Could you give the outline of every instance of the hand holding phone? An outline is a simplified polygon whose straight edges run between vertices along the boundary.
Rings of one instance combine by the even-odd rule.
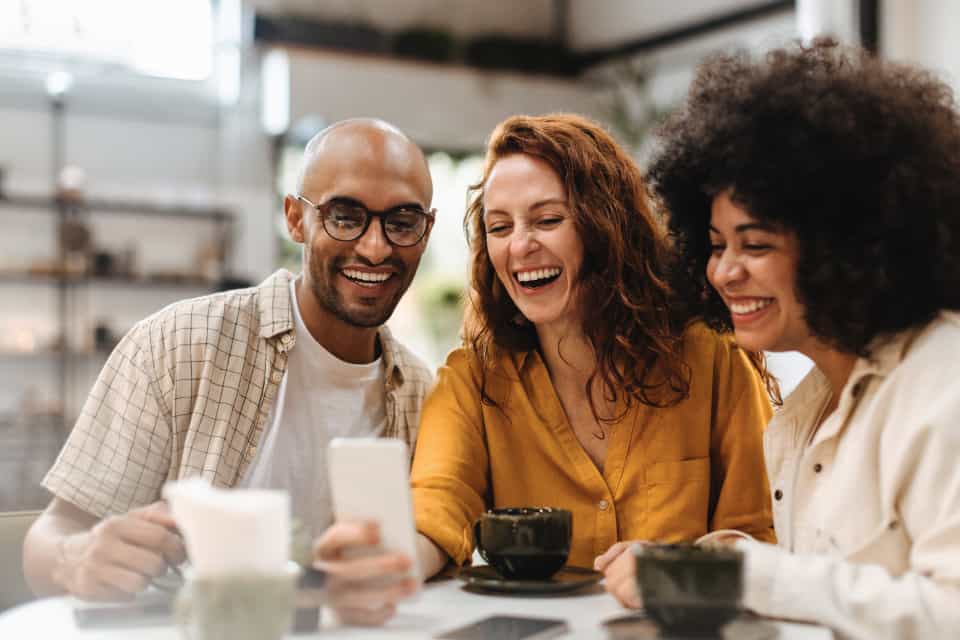
[[[314,544],[315,567],[328,574],[328,601],[343,622],[361,624],[379,624],[392,616],[397,602],[418,590],[420,582],[409,480],[409,453],[403,441],[384,439],[333,439],[327,457],[335,522]]]

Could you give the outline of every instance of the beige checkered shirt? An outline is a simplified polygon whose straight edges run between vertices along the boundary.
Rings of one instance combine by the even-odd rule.
[[[287,354],[296,340],[290,293],[292,274],[281,269],[257,287],[225,292],[176,303],[137,324],[122,340],[104,366],[69,437],[43,484],[50,492],[99,518],[157,501],[165,481],[199,475],[222,487],[235,486],[253,459],[287,365]],[[432,383],[432,372],[383,327],[379,332],[385,369],[387,421],[383,436],[402,438],[413,448],[423,399]]]

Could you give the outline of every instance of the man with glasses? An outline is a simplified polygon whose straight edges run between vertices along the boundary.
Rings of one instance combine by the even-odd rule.
[[[200,474],[216,486],[278,488],[290,491],[293,514],[314,541],[312,557],[332,574],[332,603],[347,622],[380,623],[392,614],[394,603],[417,588],[408,581],[368,584],[365,575],[403,574],[414,559],[384,553],[353,560],[348,548],[376,546],[377,530],[371,523],[332,523],[323,451],[332,437],[384,436],[402,438],[413,448],[422,401],[433,379],[428,369],[383,327],[413,279],[433,225],[432,184],[424,153],[400,131],[383,121],[362,119],[339,122],[318,134],[307,145],[296,193],[284,199],[284,214],[291,239],[303,245],[303,272],[297,276],[281,269],[259,286],[176,303],[137,324],[111,354],[64,448],[43,483],[55,496],[29,533],[24,548],[24,571],[37,594],[68,593],[91,599],[127,598],[184,557],[183,545],[160,495],[166,481]]]

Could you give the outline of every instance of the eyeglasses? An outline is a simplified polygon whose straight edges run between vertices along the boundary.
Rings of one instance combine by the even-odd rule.
[[[354,241],[365,234],[373,217],[380,218],[382,228],[388,241],[395,246],[408,247],[417,244],[423,237],[435,216],[435,208],[427,211],[415,206],[402,206],[384,211],[372,211],[356,201],[335,198],[321,204],[316,204],[298,193],[295,198],[312,207],[318,212],[326,233],[336,240],[345,242]]]

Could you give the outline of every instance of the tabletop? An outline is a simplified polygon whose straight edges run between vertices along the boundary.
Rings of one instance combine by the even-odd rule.
[[[545,595],[508,595],[479,593],[466,590],[460,580],[450,578],[427,583],[419,594],[399,605],[397,615],[382,628],[337,627],[328,611],[323,614],[323,629],[318,632],[287,636],[291,640],[309,640],[313,638],[363,638],[391,640],[430,638],[492,615],[509,615],[561,619],[567,622],[568,632],[561,638],[614,638],[603,623],[629,614],[597,585],[573,593]],[[180,634],[172,624],[104,630],[95,629],[78,630],[74,622],[74,609],[78,602],[66,596],[39,600],[10,610],[0,615],[0,638],[7,640],[56,638],[66,640],[114,640],[134,638],[138,640],[180,640]],[[833,637],[830,631],[820,626],[765,620],[767,632],[761,637],[779,640],[829,640]],[[757,637],[755,633],[733,635]]]

